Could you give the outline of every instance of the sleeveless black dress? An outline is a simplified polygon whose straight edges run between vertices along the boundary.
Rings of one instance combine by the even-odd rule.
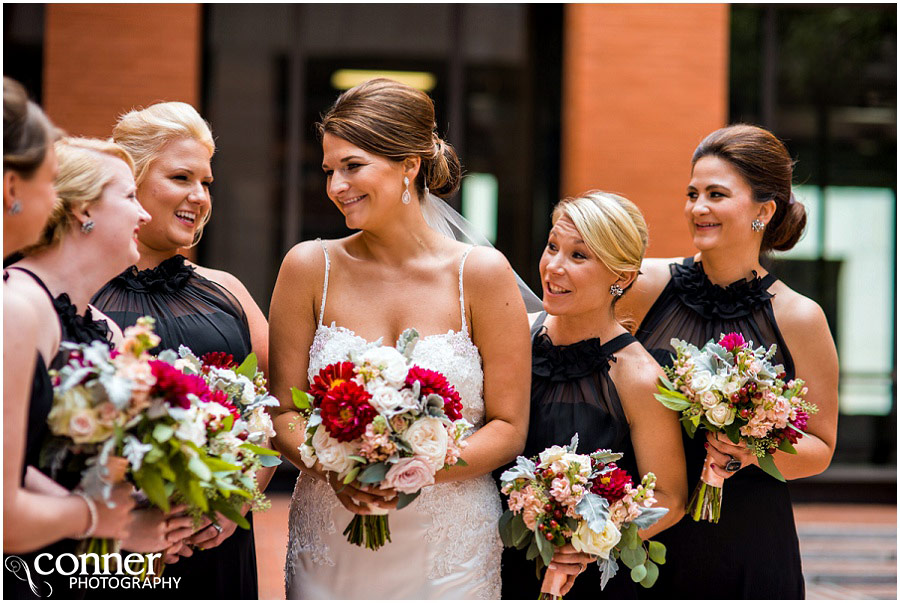
[[[720,523],[696,522],[687,516],[654,538],[667,546],[667,559],[656,584],[643,595],[648,599],[803,599],[805,594],[798,540],[787,484],[777,481],[754,465],[742,469],[725,481]],[[674,351],[670,344],[672,337],[700,346],[724,333],[738,332],[758,346],[778,345],[775,362],[783,364],[789,380],[794,377],[794,364],[775,320],[769,289],[777,279],[774,275],[735,282],[725,288],[710,283],[700,264],[688,257],[683,263],[670,265],[671,279],[644,319],[636,335],[659,363],[671,366]],[[705,432],[699,431],[692,440],[683,432],[689,490],[699,482],[705,455]]]
[[[123,328],[133,325],[140,316],[152,316],[156,321],[156,332],[161,338],[161,343],[151,354],[166,349],[178,350],[180,345],[187,345],[198,357],[209,352],[230,353],[239,363],[252,351],[250,333],[246,316],[238,300],[221,286],[197,274],[181,255],[176,255],[152,269],[139,271],[133,266],[107,284],[94,296],[92,303]],[[193,555],[165,568],[164,577],[180,577],[178,589],[158,589],[142,591],[141,597],[188,599],[258,599],[257,571],[252,514],[248,513],[246,517],[251,526],[249,530],[238,527],[232,535],[217,547],[204,551],[195,548]]]
[[[605,343],[596,337],[565,346],[554,346],[543,325],[547,313],[541,313],[532,328],[532,378],[529,429],[523,456],[532,457],[553,445],[568,445],[575,433],[580,437],[577,452],[586,454],[602,448],[624,453],[624,457],[616,464],[629,472],[634,479],[640,480],[630,436],[630,429],[614,384],[609,373],[610,363],[616,362],[616,352],[636,341],[630,334],[622,334]],[[534,560],[526,560],[526,550],[504,548],[502,558],[502,599],[536,599],[540,591],[541,581],[536,577]],[[640,586],[631,581],[628,569],[620,570],[601,592],[600,572],[596,564],[591,564],[577,579],[565,599],[636,599]],[[493,474],[499,479],[502,469]]]
[[[23,476],[26,468],[31,465],[49,475],[49,470],[41,464],[41,450],[45,442],[51,435],[47,420],[53,401],[53,388],[43,357],[38,354],[33,382],[28,418]],[[105,320],[94,321],[89,308],[84,315],[79,315],[65,292],[55,298],[40,278],[29,270],[12,265],[11,270],[18,270],[27,274],[48,294],[59,318],[61,330],[61,340],[76,343],[87,343],[99,339],[108,342],[111,334]],[[74,553],[78,540],[64,539],[27,554],[19,555],[32,570],[32,576],[41,593],[45,598],[50,591],[44,581],[52,588],[51,598],[85,598],[85,589],[69,589],[69,579],[56,573],[45,576],[37,576],[33,571],[35,558],[42,553],[50,553],[54,558],[64,553]],[[7,574],[4,583],[4,599],[38,599],[25,581],[19,580]],[[57,481],[68,489],[73,489],[80,480],[80,471],[63,469],[54,476]],[[59,368],[65,364],[67,355],[62,349],[51,361],[51,368]]]

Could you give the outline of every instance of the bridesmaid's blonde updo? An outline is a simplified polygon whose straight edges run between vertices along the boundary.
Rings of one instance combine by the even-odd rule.
[[[100,201],[104,189],[116,175],[104,157],[112,157],[121,160],[127,164],[130,170],[134,171],[134,162],[127,151],[113,142],[89,138],[67,137],[56,142],[55,147],[58,163],[58,174],[55,181],[56,200],[50,216],[38,242],[22,251],[25,255],[33,254],[56,245],[68,231],[77,225],[76,212],[85,210]]]
[[[181,102],[161,102],[144,109],[133,110],[120,117],[113,131],[113,140],[127,150],[134,160],[136,184],[140,187],[150,165],[160,154],[165,146],[173,140],[184,139],[194,139],[207,148],[212,156],[216,150],[210,126],[191,105]],[[199,242],[203,229],[208,222],[212,213],[210,209],[196,229],[193,245]]]
[[[342,93],[316,126],[320,140],[328,133],[347,141],[367,152],[399,162],[409,157],[417,156],[421,158],[422,166],[415,180],[416,191],[421,195],[426,187],[435,195],[447,199],[459,189],[462,169],[454,148],[437,135],[433,101],[426,93],[391,79],[379,78],[364,82]]]
[[[639,270],[649,241],[647,225],[642,214],[635,204],[623,197],[616,194],[594,190],[581,195],[564,199],[557,204],[552,215],[553,225],[564,215],[572,221],[591,252],[612,272],[618,274],[623,272]]]

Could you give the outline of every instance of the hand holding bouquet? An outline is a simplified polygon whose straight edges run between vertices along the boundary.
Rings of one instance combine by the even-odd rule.
[[[667,378],[662,377],[656,397],[665,406],[682,414],[681,423],[692,438],[700,426],[713,433],[722,432],[735,444],[742,442],[757,458],[760,469],[781,481],[785,480],[771,457],[776,450],[797,454],[793,446],[804,434],[808,417],[818,411],[817,407],[803,399],[807,392],[802,379],[783,381],[786,376],[782,365],[773,365],[771,361],[777,349],[775,343],[766,350],[763,346],[756,349],[738,333],[728,333],[717,342],[711,340],[701,349],[676,338],[671,343],[676,352],[673,366],[664,368]],[[705,520],[715,523],[720,519],[723,479],[711,469],[712,458],[707,454],[701,479],[688,504],[687,513],[696,521]]]
[[[308,394],[292,387],[293,401],[305,418],[306,441],[300,448],[303,461],[310,469],[318,462],[323,470],[336,473],[344,485],[372,486],[398,492],[398,510],[414,500],[425,486],[431,485],[438,470],[466,463],[459,457],[465,445],[464,437],[472,425],[462,418],[460,396],[440,373],[412,365],[410,359],[419,334],[408,328],[400,337],[395,347],[381,346],[379,341],[362,351],[351,353],[348,360],[326,366],[314,378]],[[351,543],[376,550],[390,540],[387,515],[356,515],[343,532]]]
[[[518,456],[516,465],[501,475],[502,493],[508,496],[508,509],[501,517],[499,529],[504,546],[527,550],[526,558],[536,560],[537,573],[550,564],[555,548],[571,544],[577,551],[596,556],[601,572],[601,590],[618,571],[618,559],[631,569],[631,579],[648,588],[654,584],[658,576],[658,564],[665,563],[665,548],[661,543],[641,540],[638,532],[659,520],[669,510],[654,506],[655,475],[648,473],[636,487],[630,476],[615,464],[623,455],[601,449],[589,455],[576,454],[578,439],[577,434],[568,447],[553,446],[532,459]],[[567,575],[549,570],[545,573],[541,589],[543,595],[559,598]]]

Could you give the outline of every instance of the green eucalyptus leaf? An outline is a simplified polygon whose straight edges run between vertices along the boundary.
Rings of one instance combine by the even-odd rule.
[[[258,360],[255,353],[251,352],[234,372],[239,375],[241,375],[252,381],[256,375],[258,364]]]
[[[653,541],[648,541],[649,556],[652,561],[658,564],[665,564],[666,548],[661,542]]]
[[[648,561],[645,565],[646,571],[646,575],[640,582],[641,586],[648,589],[654,585],[659,575],[659,569],[657,565],[651,561]]]
[[[645,565],[641,564],[642,565],[637,565],[631,569],[631,577],[632,581],[640,583],[647,575],[647,569]]]

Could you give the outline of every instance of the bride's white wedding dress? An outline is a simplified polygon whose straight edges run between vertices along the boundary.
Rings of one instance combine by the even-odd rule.
[[[328,483],[300,472],[292,498],[289,521],[289,537],[285,573],[287,599],[499,599],[501,543],[497,527],[501,511],[498,489],[490,475],[426,487],[415,501],[405,509],[389,512],[390,541],[376,552],[348,543],[342,532],[354,516],[341,505]],[[462,329],[420,338],[413,352],[413,363],[443,373],[461,396],[464,417],[478,429],[484,424],[483,373],[480,352],[468,335],[463,302],[462,273],[468,249],[459,263],[459,282]],[[345,327],[322,325],[330,265],[327,248],[322,242],[326,262],[325,283],[317,330],[310,351],[309,380],[328,364],[344,360],[352,350],[364,347],[368,342]]]

